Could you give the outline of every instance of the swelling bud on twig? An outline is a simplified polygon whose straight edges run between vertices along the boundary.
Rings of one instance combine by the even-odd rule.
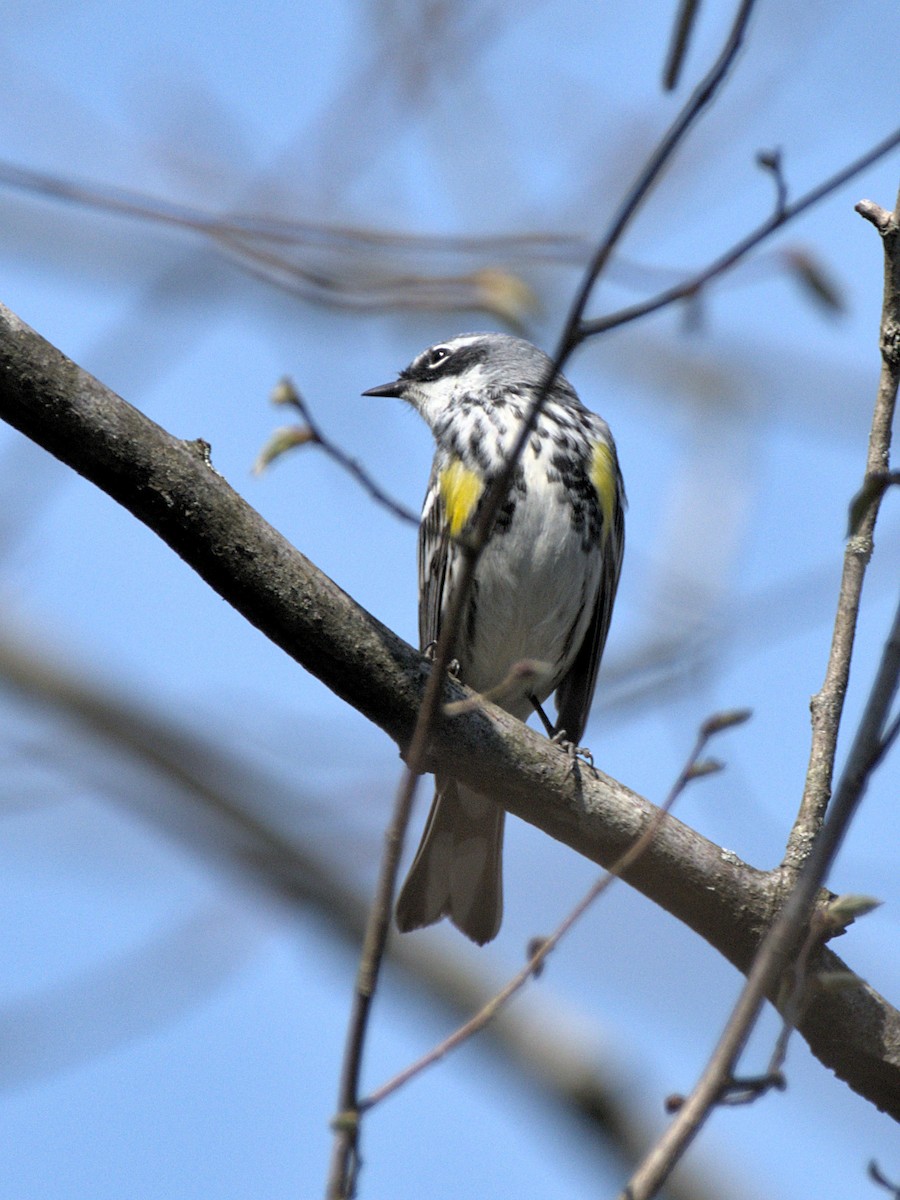
[[[712,758],[705,758],[697,761],[693,763],[685,774],[685,781],[689,781],[711,775],[724,770],[724,764],[719,760]]]
[[[799,284],[804,293],[813,299],[820,308],[831,314],[839,314],[844,312],[846,307],[843,295],[837,282],[828,272],[823,263],[805,248],[795,247],[783,252],[781,257],[791,275]]]
[[[848,893],[837,896],[828,902],[820,911],[821,918],[828,928],[841,931],[858,918],[866,915],[881,905],[882,901],[874,897],[858,894]]]
[[[711,716],[704,721],[700,728],[700,737],[709,738],[720,732],[744,723],[752,717],[752,710],[748,708],[737,708],[739,709],[724,710]]]
[[[273,389],[270,398],[272,404],[277,406],[288,405],[295,407],[302,411],[302,400],[292,380],[284,376]]]
[[[471,280],[475,283],[477,304],[518,330],[523,330],[528,316],[537,310],[537,299],[531,288],[518,276],[497,268],[485,268],[474,273]]]
[[[879,502],[889,486],[900,484],[900,472],[879,472],[868,473],[860,490],[853,498],[849,507],[847,538],[852,537],[858,532],[870,508]]]
[[[253,465],[252,470],[253,474],[259,475],[277,458],[298,446],[319,441],[314,433],[308,426],[285,426],[276,430],[262,448]]]

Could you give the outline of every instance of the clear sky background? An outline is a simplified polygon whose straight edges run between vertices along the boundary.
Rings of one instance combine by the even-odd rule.
[[[398,402],[362,398],[428,344],[466,329],[502,327],[494,316],[465,309],[324,306],[277,285],[195,231],[47,199],[11,183],[11,165],[100,188],[121,187],[196,210],[419,234],[567,233],[591,244],[689,88],[716,54],[733,6],[705,5],[679,95],[665,98],[658,84],[675,6],[589,3],[238,5],[20,1],[7,7],[0,56],[0,301],[174,435],[210,441],[215,467],[294,544],[380,620],[416,640],[415,535],[313,448],[252,476],[255,454],[284,417],[267,404],[277,379],[292,375],[326,431],[406,504],[418,509],[432,452],[428,429]],[[3,827],[0,849],[0,1088],[3,1195],[18,1200],[292,1197],[321,1195],[355,955],[320,912],[281,900],[179,828],[177,787],[10,686],[0,689]],[[678,816],[760,868],[777,864],[798,803],[809,745],[808,699],[823,679],[849,500],[860,484],[878,368],[881,245],[852,207],[863,195],[891,207],[900,175],[896,153],[811,212],[698,302],[584,347],[567,372],[587,404],[607,417],[617,439],[630,499],[626,566],[588,741],[601,768],[656,802],[665,797],[703,718],[720,707],[750,706],[755,718],[713,747],[728,771],[691,787]],[[156,538],[93,488],[6,429],[0,431],[0,597],[6,641],[52,659],[272,781],[271,793],[244,797],[267,820],[329,860],[355,888],[370,887],[400,763],[393,746],[238,617]],[[704,264],[772,211],[773,185],[754,155],[778,147],[795,197],[873,145],[898,123],[900,13],[893,2],[785,4],[762,2],[734,75],[644,209],[592,308],[604,312]],[[693,935],[625,886],[615,886],[572,934],[522,1005],[615,1072],[652,1129],[663,1128],[663,1097],[690,1088],[739,989],[739,975]],[[496,1052],[478,1044],[467,1048],[374,1112],[367,1123],[362,1197],[613,1195],[623,1172]],[[787,1092],[715,1117],[690,1160],[713,1171],[720,1195],[781,1197],[878,1195],[864,1173],[869,1158],[900,1179],[898,1127],[830,1076],[797,1038],[790,1048]],[[829,882],[886,901],[835,948],[886,997],[900,1003],[897,752],[878,775]],[[506,921],[496,944],[477,952],[448,929],[417,936],[468,969],[501,980],[519,965],[526,939],[555,925],[596,876],[594,867],[515,820],[507,834]],[[551,350],[579,273],[577,263],[514,262],[495,253],[462,257],[338,249],[330,240],[288,250],[292,263],[359,282],[385,267],[452,275],[487,265],[519,270],[540,299],[526,333]],[[452,1028],[450,1014],[391,970],[378,1006],[364,1076],[373,1087]],[[900,518],[888,496],[866,589],[842,747],[855,727],[897,599]],[[844,311],[825,311],[799,284],[788,254],[803,249],[838,285]],[[776,1026],[769,1018],[748,1052],[747,1069],[764,1067]]]

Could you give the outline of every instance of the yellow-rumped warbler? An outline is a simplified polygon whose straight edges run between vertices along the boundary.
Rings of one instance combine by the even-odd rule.
[[[466,609],[452,650],[462,682],[481,693],[497,687],[523,659],[537,660],[549,666],[534,692],[500,704],[522,720],[555,690],[558,716],[556,730],[576,746],[585,728],[611,616],[623,556],[625,494],[613,439],[605,421],[585,408],[568,382],[558,374],[516,469],[511,487],[476,567]],[[392,382],[368,390],[364,395],[402,398],[410,403],[430,426],[437,446],[422,514],[418,543],[420,640],[423,648],[436,641],[459,567],[458,539],[470,527],[486,488],[499,471],[552,364],[546,355],[528,342],[502,333],[464,334],[425,350]],[[473,941],[482,944],[495,937],[502,919],[502,843],[505,810],[492,799],[439,774],[434,800],[421,843],[397,902],[396,921],[403,932],[428,925],[446,916]]]

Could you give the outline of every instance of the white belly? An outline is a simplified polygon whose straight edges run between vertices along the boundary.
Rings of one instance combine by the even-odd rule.
[[[586,555],[566,509],[554,501],[542,472],[537,482],[529,470],[527,497],[519,499],[511,526],[506,532],[496,533],[480,558],[476,572],[476,615],[471,627],[473,641],[463,632],[458,644],[466,648],[459,654],[462,681],[479,691],[486,691],[504,680],[513,666],[525,659],[539,660],[557,668],[534,689],[540,701],[545,700],[568,670],[583,640],[596,596],[601,562],[599,550]],[[532,709],[527,700],[497,701],[523,719]]]

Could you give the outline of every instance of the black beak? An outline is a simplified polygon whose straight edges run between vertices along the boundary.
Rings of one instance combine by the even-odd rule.
[[[391,382],[380,385],[367,390],[362,393],[363,396],[385,397],[392,398],[403,398],[405,387],[404,381],[400,380]]]

